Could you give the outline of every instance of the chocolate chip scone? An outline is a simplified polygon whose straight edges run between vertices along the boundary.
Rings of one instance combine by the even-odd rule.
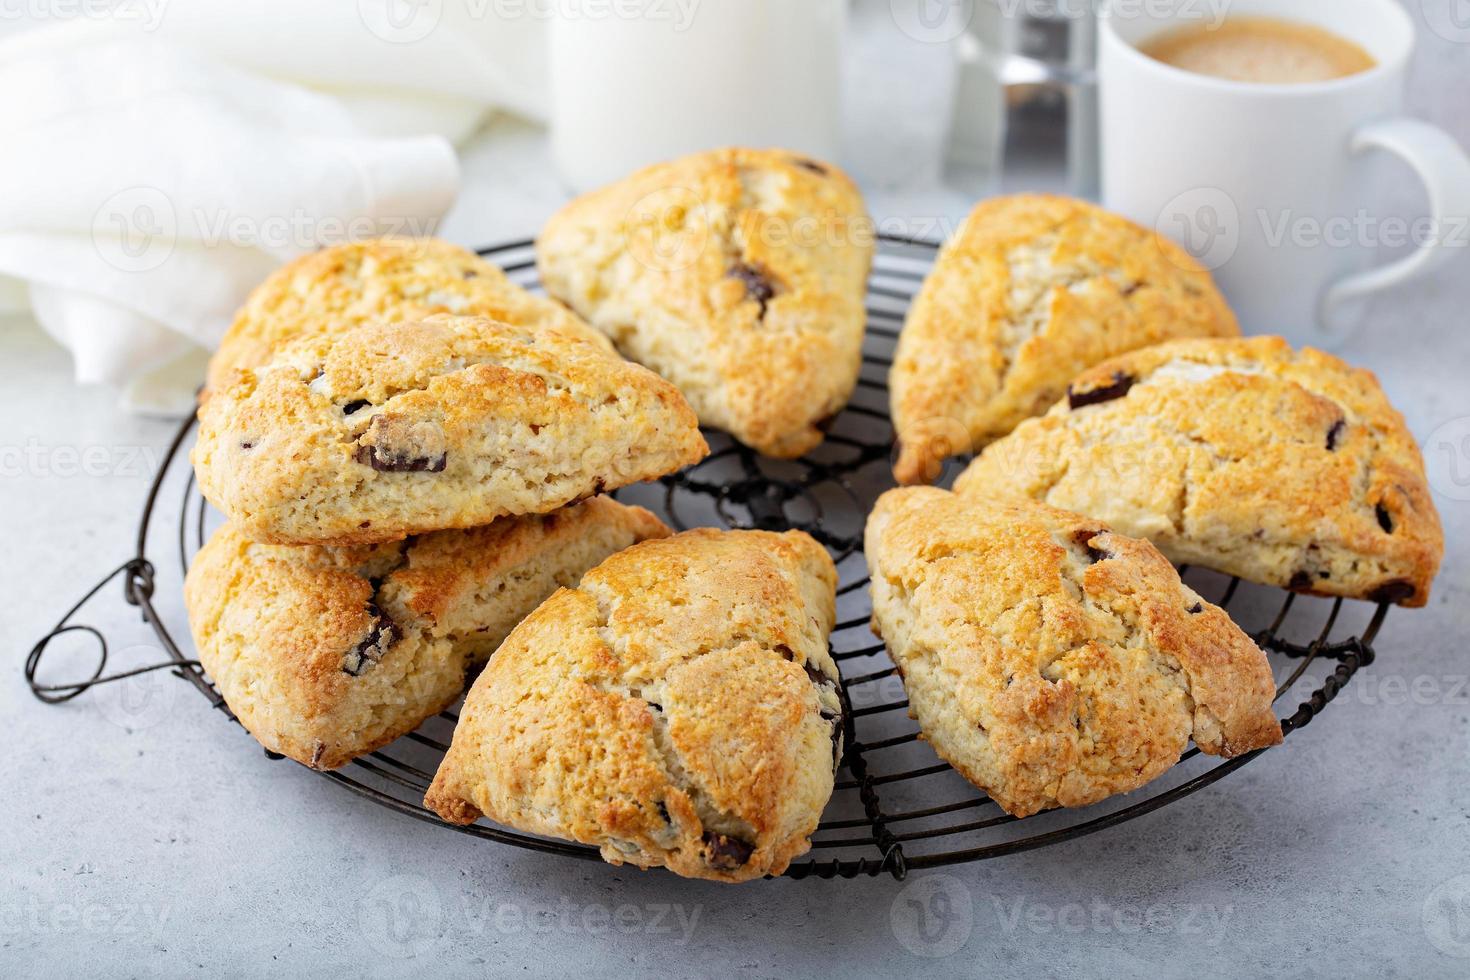
[[[985,450],[956,482],[956,492],[980,495],[1019,494],[1106,521],[1123,533],[1148,538],[1173,561],[1210,567],[1248,580],[1310,593],[1423,606],[1443,554],[1443,537],[1416,442],[1372,375],[1310,348],[1296,353],[1280,338],[1178,341],[1125,355],[1081,374],[1048,415],[1027,422]]]
[[[1236,320],[1204,267],[1173,243],[1125,219],[1082,201],[1056,196],[1022,195],[983,201],[944,248],[908,314],[890,374],[891,410],[900,447],[894,475],[904,484],[933,482],[946,458],[976,450],[1053,405],[1075,374],[1109,357],[1174,338],[1239,335]]]
[[[232,524],[225,524],[196,556],[185,582],[186,603],[199,659],[236,717],[265,747],[317,769],[334,769],[399,737],[448,706],[463,692],[467,673],[485,662],[518,622],[559,587],[571,585],[604,558],[638,542],[671,533],[648,512],[599,497],[545,516],[505,518],[469,531],[444,531],[390,544],[342,547],[284,547],[253,543]]]
[[[281,267],[252,292],[226,333],[208,368],[206,392],[228,388],[238,369],[260,367],[283,344],[298,337],[345,330],[365,323],[416,320],[437,314],[484,316],[514,325],[560,330],[601,337],[558,302],[531,294],[509,280],[503,271],[466,249],[434,238],[382,238],[344,244],[306,255]]]
[[[518,626],[471,688],[454,737],[424,802],[449,822],[467,824],[483,815],[517,829],[596,845],[609,863],[668,868],[680,875],[734,882],[779,873],[804,852],[834,785],[843,727],[837,670],[826,641],[834,624],[836,572],[824,549],[804,533],[699,529],[637,546],[603,561],[573,589],[559,591]]]
[[[893,490],[880,497],[866,528],[875,631],[882,637],[903,679],[912,714],[935,751],[1012,815],[1025,816],[1055,806],[1083,806],[1142,786],[1175,764],[1191,738],[1203,752],[1230,757],[1278,743],[1283,735],[1272,710],[1274,680],[1265,656],[1225,613],[1183,585],[1167,560],[1150,543],[1116,534],[1100,522],[1028,501],[964,498],[932,487]]]
[[[483,318],[441,316],[410,323],[364,325],[350,332],[304,337],[285,346],[264,367],[242,370],[233,384],[210,397],[200,409],[200,432],[192,457],[202,493],[254,539],[276,544],[345,544],[382,542],[429,530],[478,526],[504,515],[544,513],[596,493],[667,474],[701,459],[708,452],[693,413],[675,387],[596,342],[558,331],[513,326]]]
[[[857,186],[836,168],[779,150],[726,149],[689,156],[653,167],[576,200],[551,219],[537,240],[538,265],[545,288],[609,335],[622,352],[677,384],[703,422],[772,457],[796,457],[822,442],[824,425],[847,403],[861,364],[865,289],[875,237]]]

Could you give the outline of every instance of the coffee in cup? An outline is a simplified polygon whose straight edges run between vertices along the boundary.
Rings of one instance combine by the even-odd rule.
[[[1372,69],[1377,61],[1362,47],[1323,28],[1313,25],[1270,17],[1239,17],[1229,18],[1218,24],[1199,24],[1168,30],[1139,44],[1139,50],[1157,60],[1182,70],[1234,81],[1276,84],[1323,82]]]

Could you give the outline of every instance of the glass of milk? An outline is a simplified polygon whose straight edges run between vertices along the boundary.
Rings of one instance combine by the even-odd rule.
[[[607,4],[555,3],[550,33],[552,146],[555,163],[564,181],[578,193],[614,181],[643,166],[691,152],[724,146],[782,147],[821,159],[835,159],[839,139],[842,37],[845,28],[847,0],[616,0]]]

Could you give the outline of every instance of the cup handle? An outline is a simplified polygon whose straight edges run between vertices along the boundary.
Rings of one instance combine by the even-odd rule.
[[[1437,127],[1416,119],[1400,117],[1370,122],[1354,132],[1349,148],[1356,155],[1376,148],[1395,153],[1412,167],[1426,187],[1435,234],[1408,256],[1384,266],[1356,274],[1332,285],[1323,296],[1319,322],[1328,323],[1331,312],[1340,304],[1404,282],[1439,268],[1454,255],[1450,232],[1454,221],[1470,222],[1470,157],[1452,137]]]

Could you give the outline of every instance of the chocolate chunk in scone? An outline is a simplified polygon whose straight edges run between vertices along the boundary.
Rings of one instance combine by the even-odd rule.
[[[753,844],[735,837],[713,832],[706,832],[701,836],[705,846],[705,860],[708,867],[716,871],[737,872],[748,863],[756,848]]]
[[[442,472],[448,462],[443,430],[437,423],[394,414],[380,414],[372,417],[367,432],[359,437],[354,457],[357,462],[380,472]]]
[[[1069,385],[1067,392],[1069,407],[1074,410],[1097,404],[1102,404],[1125,396],[1134,382],[1133,378],[1122,372],[1116,372],[1105,382],[1085,389],[1079,389],[1077,385]]]
[[[764,319],[770,302],[776,295],[776,286],[763,270],[755,266],[741,262],[734,265],[728,273],[729,277],[740,281],[745,287],[747,297],[759,305],[759,319]]]
[[[380,611],[376,602],[369,602],[367,606],[370,622],[366,637],[352,649],[344,659],[342,667],[343,672],[359,678],[367,668],[380,662],[402,635],[397,625]],[[374,585],[374,595],[378,588]]]

